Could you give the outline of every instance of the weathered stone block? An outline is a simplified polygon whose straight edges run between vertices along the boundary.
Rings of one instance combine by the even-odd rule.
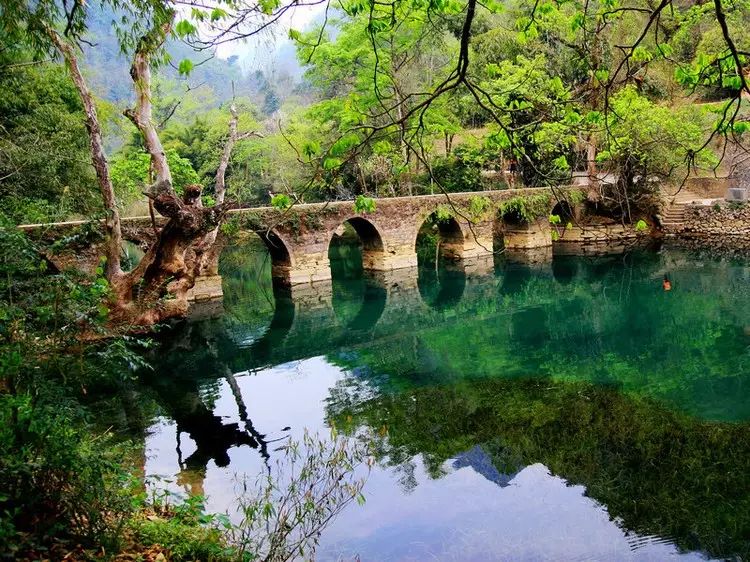
[[[222,280],[221,276],[217,275],[216,276],[204,277],[199,277],[196,279],[194,287],[188,292],[188,301],[197,302],[218,299],[222,299],[223,295]]]

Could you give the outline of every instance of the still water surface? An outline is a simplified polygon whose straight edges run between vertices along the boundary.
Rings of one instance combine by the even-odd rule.
[[[423,269],[419,276],[371,280],[362,276],[356,248],[337,247],[332,290],[289,298],[273,292],[266,255],[251,246],[227,250],[221,260],[226,294],[221,317],[188,323],[169,335],[151,384],[160,408],[146,439],[146,473],[167,478],[158,485],[207,495],[209,509],[231,513],[237,478],[256,475],[281,455],[277,447],[306,428],[326,432],[332,423],[346,432],[369,427],[380,435],[378,462],[365,487],[366,505],[351,505],[324,533],[317,559],[410,560],[581,560],[747,559],[750,554],[750,262],[668,250],[593,258],[555,256],[553,263],[529,266],[498,261],[493,270]],[[674,289],[664,293],[661,282],[666,272]]]

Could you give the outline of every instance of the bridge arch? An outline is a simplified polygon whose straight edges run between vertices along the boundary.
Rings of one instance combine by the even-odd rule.
[[[452,264],[446,267],[437,270],[429,268],[421,268],[418,274],[418,289],[421,300],[428,308],[437,311],[444,311],[455,307],[462,300],[466,286],[466,274],[462,264]]]
[[[335,259],[341,257],[338,253],[342,245],[347,243],[347,237],[351,238],[352,234],[356,235],[357,241],[361,254],[361,269],[366,270],[381,270],[385,252],[385,244],[379,227],[369,219],[356,215],[343,219],[328,241],[328,256],[333,271]]]
[[[290,271],[295,265],[293,256],[290,250],[290,245],[279,233],[274,230],[269,231],[265,230],[255,232],[264,244],[270,254],[272,277],[275,283],[280,283],[287,286],[290,282]]]
[[[333,283],[331,304],[337,320],[345,326],[345,332],[349,334],[371,329],[377,324],[385,309],[387,298],[387,289],[375,279],[368,276],[364,276],[345,288],[335,282]]]
[[[296,314],[294,303],[290,295],[281,290],[274,288],[274,310],[271,322],[261,337],[253,341],[251,345],[242,350],[243,357],[247,356],[248,363],[244,364],[241,368],[254,368],[258,366],[266,366],[271,360],[275,351],[279,349],[280,345],[292,329]]]
[[[121,241],[121,267],[123,271],[128,272],[132,271],[140,262],[144,256],[148,246],[144,250],[144,244],[137,240],[132,240],[129,238],[124,237]]]
[[[455,261],[464,258],[464,245],[466,237],[464,230],[458,220],[452,216],[442,216],[437,210],[419,218],[418,226],[413,243],[420,264],[434,262],[435,256],[439,256],[446,260]]]
[[[573,208],[567,200],[561,199],[555,204],[550,213],[550,215],[555,215],[559,216],[563,225],[566,224],[574,219],[574,212]]]

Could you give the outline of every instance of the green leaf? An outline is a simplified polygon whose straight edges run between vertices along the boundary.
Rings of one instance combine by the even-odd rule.
[[[326,170],[332,170],[340,166],[344,162],[339,158],[332,157],[324,159],[323,164],[323,168]]]
[[[501,1],[495,0],[487,0],[484,5],[487,10],[491,13],[495,14],[502,13],[505,7]]]
[[[666,57],[670,57],[673,55],[674,51],[673,47],[669,44],[668,43],[664,43],[662,44],[658,44],[657,47],[662,56]]]
[[[575,31],[583,27],[585,19],[585,14],[581,11],[576,13],[573,17],[571,21],[571,31]]]
[[[196,34],[198,29],[188,20],[183,19],[176,24],[175,29],[176,34],[181,38]]]
[[[278,0],[259,0],[259,6],[264,14],[268,15],[272,14],[275,9],[279,6]]]
[[[220,8],[216,7],[211,11],[211,15],[210,18],[212,22],[220,20],[226,18],[229,14],[224,10]]]
[[[569,169],[569,165],[567,161],[567,158],[563,155],[562,155],[552,161],[552,164],[557,168],[561,170],[567,170]]]
[[[272,207],[280,210],[284,210],[289,208],[292,204],[292,200],[288,195],[284,194],[274,194],[271,199],[271,203]]]
[[[373,198],[364,196],[360,194],[356,198],[354,205],[355,212],[362,214],[371,213],[375,211],[376,207],[375,201]]]
[[[653,55],[650,51],[643,47],[639,46],[633,50],[631,59],[637,62],[647,62],[653,59]]]
[[[740,76],[734,75],[736,76],[725,76],[722,80],[722,87],[734,90],[738,90],[742,88],[742,82]]]
[[[351,133],[344,136],[334,143],[331,147],[329,153],[333,156],[341,156],[347,152],[351,148],[357,145],[359,141],[359,137],[355,134]]]
[[[192,61],[188,59],[184,59],[180,61],[178,68],[179,75],[185,75],[185,76],[189,75],[192,70],[194,65]]]
[[[309,158],[311,158],[320,152],[320,146],[318,142],[312,141],[308,141],[303,145],[302,150],[303,154]]]
[[[192,8],[191,11],[191,17],[197,21],[204,21],[206,18],[206,12],[202,10],[194,8]]]

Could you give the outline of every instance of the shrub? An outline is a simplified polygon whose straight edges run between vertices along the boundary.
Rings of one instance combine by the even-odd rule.
[[[432,174],[434,178],[446,192],[465,192],[483,190],[481,171],[485,161],[484,154],[478,149],[461,145],[456,148],[451,155],[436,160],[432,168]]]
[[[360,194],[356,198],[354,204],[354,209],[356,213],[365,214],[374,212],[376,208],[375,200],[373,198],[364,196]]]
[[[206,514],[204,508],[204,498],[200,496],[192,496],[173,505],[168,501],[168,497],[164,495],[155,501],[130,522],[130,526],[137,544],[144,547],[160,546],[174,560],[192,560],[215,561],[239,559],[235,551],[224,538],[221,528],[229,524],[226,517]]]
[[[306,431],[301,441],[291,441],[284,447],[285,459],[277,468],[277,474],[264,473],[251,488],[244,482],[244,493],[239,500],[243,521],[237,525],[226,525],[231,543],[237,547],[242,558],[255,557],[266,560],[314,559],[315,549],[323,529],[350,503],[355,501],[361,505],[366,502],[362,491],[373,462],[370,450],[371,438],[361,439],[342,438],[332,428],[331,439],[327,440]],[[258,490],[257,494],[247,490]]]
[[[492,206],[492,202],[489,198],[482,196],[471,196],[469,199],[468,211],[472,219],[477,220],[481,218]]]
[[[271,206],[277,209],[282,210],[288,209],[292,204],[292,200],[288,195],[284,194],[274,194],[271,199]]]
[[[500,213],[505,220],[509,219],[524,223],[532,222],[538,218],[547,215],[549,209],[550,199],[549,194],[537,194],[539,195],[521,196],[515,196],[505,201],[500,204]]]
[[[127,475],[119,463],[123,452],[110,444],[108,436],[94,436],[86,429],[77,407],[72,404],[62,405],[36,401],[28,394],[5,394],[0,397],[0,489],[4,490],[0,502],[0,512],[4,521],[4,544],[0,551],[16,555],[25,549],[36,550],[45,536],[112,547],[117,545],[122,527],[129,514],[131,505],[125,490]]]
[[[123,384],[144,362],[131,351],[136,340],[114,337],[102,343],[91,342],[83,349],[80,345],[81,334],[95,335],[108,311],[102,303],[109,287],[103,279],[65,273],[55,274],[34,244],[15,228],[0,226],[0,251],[6,258],[0,262],[0,379],[0,511],[3,520],[1,551],[17,558],[44,545],[50,538],[108,546],[116,543],[130,507],[124,488],[126,475],[120,464],[122,449],[114,446],[107,435],[95,435],[88,424],[88,412],[81,399],[92,386]]]

